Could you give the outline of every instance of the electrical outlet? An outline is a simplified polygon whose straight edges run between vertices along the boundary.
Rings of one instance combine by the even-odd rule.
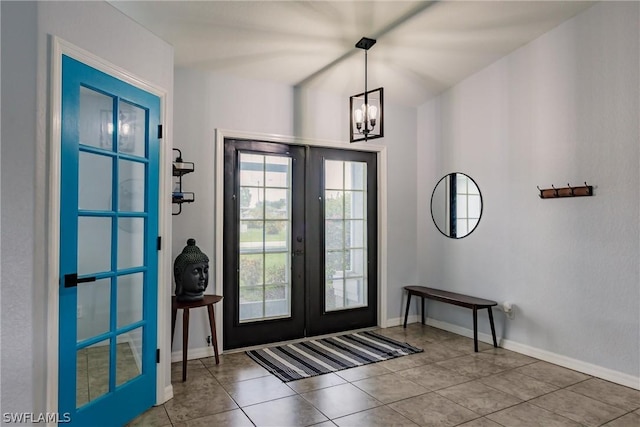
[[[211,335],[207,336],[206,340],[207,344],[207,346],[211,346],[211,336],[209,336]]]
[[[514,306],[511,302],[507,301],[505,301],[502,305],[501,307],[503,311],[508,319],[513,319],[514,317]]]

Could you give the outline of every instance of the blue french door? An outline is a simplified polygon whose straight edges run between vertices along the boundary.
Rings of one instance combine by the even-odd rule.
[[[123,425],[153,405],[156,398],[157,271],[159,130],[160,102],[158,97],[63,55],[62,68],[62,113],[60,223],[59,414],[69,414],[73,426]]]

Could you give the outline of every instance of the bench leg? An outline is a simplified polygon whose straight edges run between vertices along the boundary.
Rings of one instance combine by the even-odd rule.
[[[473,322],[474,342],[474,351],[478,353],[478,339],[477,334],[478,336],[477,329],[477,309],[474,305],[473,310]]]
[[[488,311],[490,323],[492,334],[494,347],[496,348],[498,347],[497,342],[495,330],[493,317],[492,312],[492,308],[490,307],[488,307]]]
[[[425,325],[425,299],[426,298],[422,297],[422,301],[421,314],[422,325]]]
[[[408,293],[407,298],[407,303],[405,313],[404,324],[404,328],[406,328],[407,324],[408,312],[409,312],[411,296],[411,293]]]

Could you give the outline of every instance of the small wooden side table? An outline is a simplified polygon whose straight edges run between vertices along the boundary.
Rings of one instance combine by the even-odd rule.
[[[221,301],[224,297],[217,295],[204,295],[203,300],[186,302],[182,301],[177,301],[176,296],[172,296],[172,329],[171,342],[173,343],[177,313],[178,308],[183,310],[183,349],[182,372],[182,382],[186,381],[187,375],[187,358],[188,342],[189,320],[189,310],[192,308],[202,307],[206,306],[208,311],[209,321],[216,363],[219,364],[219,355],[217,341],[215,318],[213,305]]]

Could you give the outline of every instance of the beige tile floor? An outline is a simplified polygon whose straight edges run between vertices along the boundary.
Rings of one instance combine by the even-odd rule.
[[[472,427],[526,426],[546,427],[581,426],[640,427],[640,392],[574,371],[516,353],[480,343],[480,353],[474,353],[471,339],[427,326],[414,324],[405,329],[398,327],[379,330],[384,335],[424,348],[424,352],[387,361],[287,383],[283,383],[254,362],[243,353],[222,354],[219,366],[211,358],[189,361],[187,382],[181,382],[181,363],[172,364],[174,398],[162,405],[151,409],[132,422],[130,426],[310,426],[459,426]]]

